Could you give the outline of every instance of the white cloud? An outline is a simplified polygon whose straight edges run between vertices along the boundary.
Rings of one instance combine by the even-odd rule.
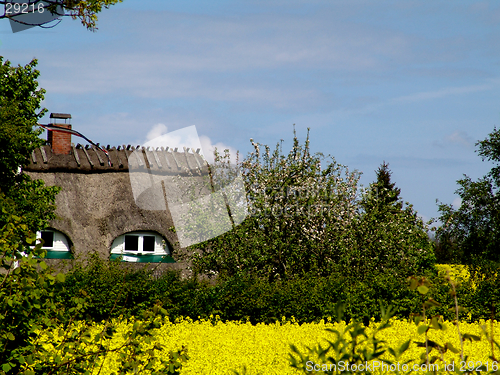
[[[446,137],[446,141],[450,143],[456,144],[464,146],[468,148],[472,148],[474,145],[474,139],[465,132],[461,131],[456,131]]]
[[[167,133],[168,128],[167,127],[167,126],[161,123],[157,123],[159,124],[154,125],[152,129],[147,133],[146,138],[147,141],[150,141]]]
[[[224,154],[225,150],[228,149],[231,157],[231,163],[235,163],[236,159],[236,155],[237,151],[232,147],[220,142],[214,144],[208,136],[201,135],[200,138],[202,149],[203,149],[204,155],[209,163],[213,163],[213,155],[216,148],[219,154]]]
[[[178,148],[182,152],[185,147],[193,151],[201,148],[200,152],[209,163],[213,163],[214,159],[214,150],[216,149],[220,154],[224,154],[224,150],[228,149],[230,153],[232,162],[236,162],[236,149],[221,142],[214,143],[209,137],[204,135],[198,136],[195,124],[194,125],[170,132],[167,132],[168,127],[164,124],[158,123],[150,129],[146,136],[146,141],[142,144],[146,147],[168,147],[172,149]]]
[[[439,140],[434,140],[432,143],[433,145],[442,149],[446,147],[447,149],[451,146],[458,150],[463,148],[472,149],[474,148],[475,142],[474,138],[464,131],[455,130],[452,133],[445,136]]]
[[[459,197],[458,197],[453,200],[452,204],[454,208],[455,209],[459,209],[461,205],[462,201],[463,200]]]

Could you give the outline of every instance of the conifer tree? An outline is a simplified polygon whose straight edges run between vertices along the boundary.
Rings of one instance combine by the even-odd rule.
[[[381,165],[376,172],[377,179],[376,184],[377,192],[378,196],[378,200],[386,204],[394,204],[399,205],[399,209],[402,206],[396,202],[399,202],[401,190],[395,186],[395,182],[391,182],[391,177],[392,173],[389,169],[389,164],[384,161]]]
[[[391,179],[391,173],[385,160],[376,172],[377,178],[364,193],[360,203],[362,209],[354,224],[351,257],[349,261],[350,268],[361,274],[376,271],[382,272],[391,271],[400,276],[407,276],[424,272],[435,262],[433,246],[427,234],[427,227],[419,217],[410,204],[403,205],[400,196],[401,191]]]

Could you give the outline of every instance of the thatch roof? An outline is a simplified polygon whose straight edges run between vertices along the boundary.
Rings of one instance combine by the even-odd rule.
[[[156,148],[124,145],[116,147],[106,147],[111,163],[110,167],[106,154],[97,148],[89,145],[84,146],[72,144],[72,150],[70,155],[54,154],[50,146],[42,146],[33,151],[28,165],[24,166],[24,171],[44,172],[98,173],[103,172],[128,172],[132,170],[137,171],[143,169],[148,169],[152,172],[156,171],[162,174],[171,174],[180,175],[192,173],[197,174],[204,174],[208,172],[207,164],[202,155],[199,154],[199,149],[195,151],[186,148],[182,150],[161,147]]]

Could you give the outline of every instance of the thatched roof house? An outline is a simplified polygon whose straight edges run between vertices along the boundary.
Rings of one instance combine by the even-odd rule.
[[[171,263],[175,262],[174,245],[178,240],[170,210],[147,209],[147,204],[138,204],[134,194],[129,173],[132,168],[136,171],[142,171],[146,174],[158,171],[164,174],[192,174],[193,170],[197,176],[207,175],[206,163],[199,153],[199,149],[193,152],[188,149],[181,150],[166,147],[156,148],[139,148],[123,145],[116,147],[106,146],[110,160],[111,166],[104,152],[91,145],[71,144],[71,134],[48,132],[48,144],[33,151],[29,165],[24,166],[23,171],[34,179],[43,179],[48,186],[56,185],[62,188],[56,199],[56,211],[57,219],[51,222],[49,229],[39,234],[45,242],[44,246],[48,251],[48,258],[69,258],[97,251],[101,257],[113,259],[121,256],[124,261],[137,262],[158,262]],[[70,129],[71,125],[59,125]]]

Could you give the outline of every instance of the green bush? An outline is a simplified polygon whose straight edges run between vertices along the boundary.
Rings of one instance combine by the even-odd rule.
[[[335,315],[335,305],[342,302],[345,306],[344,317],[367,323],[372,318],[381,320],[379,305],[391,305],[397,318],[410,318],[415,311],[419,311],[422,301],[420,294],[410,290],[406,279],[390,273],[373,274],[361,279],[335,274],[324,276],[309,274],[299,277],[271,282],[266,279],[248,276],[238,276],[216,281],[200,281],[195,278],[182,279],[179,273],[174,271],[165,272],[160,278],[153,278],[148,270],[133,270],[118,262],[108,262],[95,257],[86,266],[78,265],[67,274],[64,291],[58,292],[59,299],[68,305],[74,297],[85,297],[85,305],[79,318],[98,321],[119,316],[138,316],[158,303],[167,311],[170,318],[187,317],[195,319],[219,315],[220,319],[270,323],[285,317],[294,317],[300,322],[312,322]],[[491,318],[493,310],[498,315],[500,296],[500,281],[493,271],[477,270],[469,280],[464,280],[457,286],[465,312],[461,312],[461,318],[474,320]],[[430,292],[440,306],[435,308],[434,313],[451,320],[454,313],[450,312],[449,285],[433,271],[426,276],[432,283]]]
[[[473,286],[473,291],[467,300],[467,304],[470,310],[472,320],[487,319],[500,319],[500,275],[497,267],[492,267],[491,265],[487,267],[472,267],[470,270],[470,282]]]
[[[90,319],[96,321],[101,321],[110,318],[138,316],[145,310],[152,308],[156,302],[151,275],[146,269],[134,270],[119,262],[102,260],[97,254],[93,254],[85,265],[81,263],[76,263],[73,268],[66,276],[65,291],[59,295],[61,301],[66,304],[70,304],[71,299],[75,297],[84,298],[86,302],[80,313],[79,319]]]

